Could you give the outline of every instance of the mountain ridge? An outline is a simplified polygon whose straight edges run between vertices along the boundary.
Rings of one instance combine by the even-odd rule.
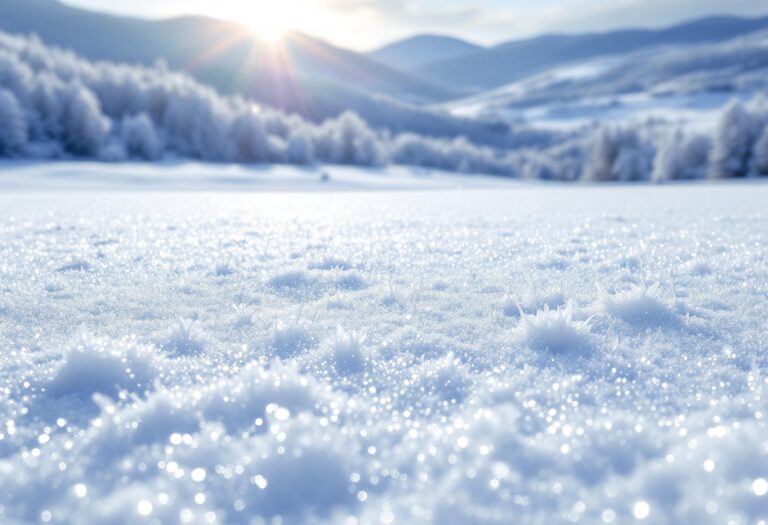
[[[47,43],[69,49],[91,60],[106,60],[150,65],[160,59],[227,93],[240,92],[268,98],[273,95],[257,83],[264,78],[273,78],[275,85],[295,84],[294,89],[304,89],[309,84],[320,83],[325,90],[331,85],[390,96],[407,101],[421,103],[449,99],[454,93],[421,79],[391,68],[352,51],[336,47],[320,39],[294,32],[286,35],[280,52],[288,64],[280,64],[270,51],[269,44],[260,40],[248,30],[236,23],[203,16],[189,16],[152,20],[109,14],[72,7],[55,0],[0,0],[0,29],[11,33],[36,34]],[[301,101],[285,102],[288,110],[297,109],[290,106]]]
[[[444,85],[450,85],[453,89],[476,93],[502,86],[560,65],[615,54],[623,54],[660,45],[692,45],[723,41],[768,27],[768,15],[754,18],[721,15],[700,18],[659,29],[642,29],[632,28],[601,32],[566,34],[551,33],[525,39],[503,42],[482,51],[461,57],[431,63],[412,72],[433,83]]]
[[[366,56],[392,67],[407,71],[411,71],[417,68],[439,61],[457,58],[487,49],[486,48],[468,41],[448,35],[438,34],[421,34],[391,43],[368,52]]]

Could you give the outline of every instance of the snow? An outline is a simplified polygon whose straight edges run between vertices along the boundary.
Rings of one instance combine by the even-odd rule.
[[[124,163],[111,165],[98,162],[79,161],[45,162],[0,160],[0,189],[7,191],[102,191],[106,190],[139,191],[268,191],[273,192],[298,191],[422,190],[430,189],[490,188],[509,185],[501,177],[449,173],[438,170],[406,167],[366,168],[343,166],[300,167],[284,165],[215,164],[194,162]],[[74,261],[67,264],[78,264]]]
[[[251,524],[559,524],[563,523],[758,524],[768,515],[768,401],[768,274],[767,185],[756,181],[652,186],[524,184],[405,171],[355,173],[355,169],[329,167],[330,183],[319,182],[320,170],[189,165],[111,166],[84,164],[14,165],[0,175],[0,522],[86,524],[202,523]],[[235,193],[243,188],[280,191]],[[55,191],[65,186],[96,191]]]

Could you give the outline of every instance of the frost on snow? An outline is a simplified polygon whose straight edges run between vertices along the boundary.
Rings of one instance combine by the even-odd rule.
[[[768,516],[768,402],[768,271],[767,186],[755,182],[729,185],[571,188],[533,187],[467,192],[280,194],[21,194],[0,196],[0,523],[14,525],[37,523],[88,524],[200,523],[211,524],[484,524],[553,525],[571,523],[687,525],[758,524]],[[133,154],[151,156],[155,149],[141,119],[122,124]],[[633,168],[613,153],[607,136],[602,159],[594,158],[595,178]],[[99,128],[70,139],[85,149]],[[718,169],[746,169],[724,161]]]

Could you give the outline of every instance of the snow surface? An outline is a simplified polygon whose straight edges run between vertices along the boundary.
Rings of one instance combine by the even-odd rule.
[[[49,162],[0,160],[0,190],[7,191],[142,191],[271,191],[326,191],[421,190],[510,187],[511,180],[487,175],[451,173],[427,168],[390,166],[381,168],[366,168],[346,166],[314,166],[219,164],[194,162],[122,163],[111,165],[100,162]]]
[[[752,182],[651,187],[522,185],[459,191],[285,193],[139,192],[2,192],[0,206],[0,523],[31,523],[422,524],[764,524],[768,511],[768,401],[768,272],[767,185]],[[30,188],[45,188],[40,169],[31,170]]]

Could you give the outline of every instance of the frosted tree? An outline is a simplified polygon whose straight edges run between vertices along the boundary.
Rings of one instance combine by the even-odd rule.
[[[30,97],[31,107],[30,131],[33,138],[45,141],[59,141],[62,131],[62,104],[64,85],[57,77],[48,73],[37,75]]]
[[[709,176],[714,178],[737,177],[747,175],[750,162],[751,150],[755,134],[751,117],[740,101],[734,100],[725,108],[718,121],[714,136],[714,142],[710,160]]]
[[[12,93],[21,104],[25,103],[33,81],[33,70],[16,56],[4,50],[0,49],[0,87]]]
[[[697,133],[686,136],[683,141],[681,151],[682,163],[682,170],[679,178],[686,179],[698,179],[706,177],[708,166],[710,153],[712,146],[712,141],[709,136]]]
[[[642,149],[638,147],[634,147],[621,150],[613,164],[612,171],[613,179],[620,181],[634,181],[643,180],[648,178],[651,167],[648,157]]]
[[[635,130],[602,128],[598,133],[591,148],[583,170],[582,179],[593,181],[605,181],[618,180],[627,181],[648,179],[651,169],[648,151]]]
[[[272,158],[269,137],[265,129],[263,124],[256,114],[249,112],[236,117],[231,126],[229,132],[229,136],[235,151],[236,160],[246,162],[269,162]]]
[[[754,174],[762,176],[768,176],[768,126],[763,129],[763,131],[756,143],[754,150]]]
[[[314,146],[311,137],[308,133],[300,130],[290,134],[287,144],[287,161],[294,164],[307,165],[314,163]]]
[[[160,156],[161,148],[154,125],[150,119],[145,113],[141,113],[140,115],[125,117],[121,124],[121,134],[124,150],[128,156],[145,160],[155,160]]]
[[[375,134],[357,114],[348,111],[344,113],[336,120],[326,124],[325,128],[332,134],[331,161],[343,164],[376,165],[383,163],[383,154]]]
[[[662,141],[653,162],[653,168],[651,174],[651,180],[656,181],[661,181],[677,179],[682,169],[681,164],[681,159],[679,154],[683,135],[680,130],[677,130]]]
[[[27,127],[24,113],[16,97],[9,91],[4,89],[0,89],[0,156],[10,156],[19,153],[25,145],[27,141]]]
[[[616,138],[616,134],[612,129],[604,128],[599,131],[591,149],[589,156],[584,167],[582,178],[586,180],[595,181],[604,181],[613,180],[615,176],[613,165],[619,153],[619,148]]]
[[[687,134],[678,129],[674,134],[663,139],[655,157],[653,164],[652,179],[658,181],[680,179],[696,179],[706,177],[712,140],[707,136],[702,134]]]
[[[110,122],[101,112],[99,103],[93,93],[77,82],[68,86],[64,92],[61,116],[62,135],[61,139],[65,149],[73,154],[85,156],[94,155],[99,152],[104,143],[110,128]]]

